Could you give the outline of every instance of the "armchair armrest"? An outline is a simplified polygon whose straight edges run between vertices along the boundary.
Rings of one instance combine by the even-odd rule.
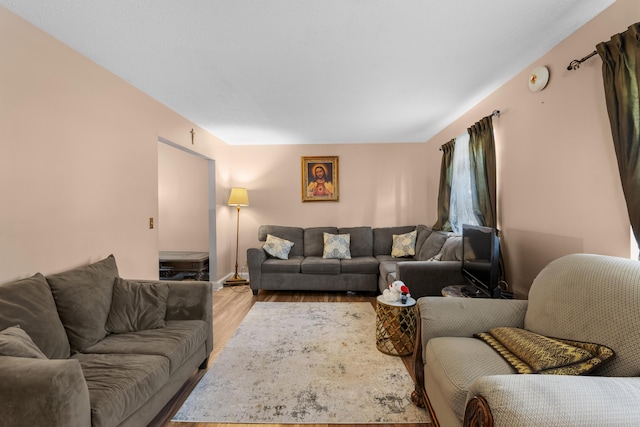
[[[611,377],[544,375],[503,375],[482,377],[470,385],[464,426],[491,425],[497,427],[516,426],[564,426],[568,425],[585,426],[627,426],[636,425],[640,419],[640,377]],[[476,424],[474,420],[488,421],[492,419],[494,424]]]
[[[79,361],[70,359],[60,360],[38,359],[4,356],[0,356],[0,411],[3,425],[20,426],[91,426],[91,412],[88,389],[80,365]]]
[[[441,296],[441,290],[446,286],[463,284],[464,280],[461,274],[461,261],[402,261],[397,263],[396,268],[396,279],[404,282],[410,290],[412,296],[416,299],[426,296]]]
[[[484,332],[498,326],[523,327],[528,301],[524,300],[514,300],[471,298],[439,297],[425,297],[418,299],[417,304],[419,313],[418,317],[416,339],[413,356],[413,362],[415,389],[411,396],[414,403],[420,407],[425,407],[427,403],[424,380],[424,355],[426,346],[429,340],[436,337],[471,337],[474,333]]]

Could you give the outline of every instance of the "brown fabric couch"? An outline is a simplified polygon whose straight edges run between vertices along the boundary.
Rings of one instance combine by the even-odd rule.
[[[119,278],[114,256],[110,256],[95,263],[46,277],[40,274],[0,286],[0,409],[2,425],[21,426],[143,426],[150,422],[198,368],[205,368],[213,345],[211,291],[210,282],[182,282],[130,281]]]

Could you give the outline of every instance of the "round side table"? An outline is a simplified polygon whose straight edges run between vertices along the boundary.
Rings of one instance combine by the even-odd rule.
[[[417,325],[416,318],[416,300],[409,297],[406,303],[385,301],[381,295],[377,297],[376,312],[376,346],[378,350],[386,354],[397,356],[404,356],[412,354],[414,349]]]

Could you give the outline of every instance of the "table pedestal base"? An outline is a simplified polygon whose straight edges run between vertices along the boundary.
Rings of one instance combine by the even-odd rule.
[[[416,330],[417,324],[416,319],[415,300],[412,305],[404,306],[389,305],[381,302],[378,299],[376,310],[376,346],[378,350],[386,354],[398,356],[404,356],[412,354],[414,349]]]

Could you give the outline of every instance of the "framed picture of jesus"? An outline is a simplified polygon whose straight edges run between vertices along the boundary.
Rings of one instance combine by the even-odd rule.
[[[323,157],[318,156],[314,157],[302,157],[302,202],[317,201],[339,201],[338,178],[338,156],[325,156]]]

